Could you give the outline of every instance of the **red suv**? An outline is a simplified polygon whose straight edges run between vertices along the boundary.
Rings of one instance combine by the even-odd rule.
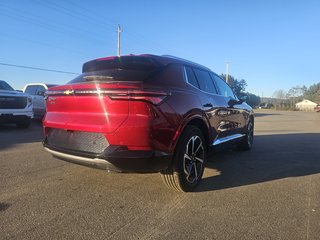
[[[83,73],[65,85],[50,88],[46,95],[47,111],[44,121],[45,140],[44,147],[57,158],[80,164],[112,171],[125,172],[161,172],[165,183],[171,188],[181,191],[191,191],[198,184],[202,177],[206,160],[206,154],[209,148],[231,142],[236,144],[240,149],[248,150],[252,147],[254,119],[252,108],[237,98],[229,86],[216,74],[204,66],[179,58],[168,56],[142,55],[131,55],[127,56],[102,58],[90,61],[83,65]]]

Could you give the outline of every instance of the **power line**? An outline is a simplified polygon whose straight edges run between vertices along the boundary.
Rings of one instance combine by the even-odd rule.
[[[30,44],[36,45],[37,47],[40,45],[47,47],[48,47],[51,49],[53,48],[64,52],[68,52],[68,54],[71,52],[75,55],[84,57],[83,56],[86,54],[84,51],[79,52],[81,51],[74,50],[57,44],[52,44],[49,42],[43,41],[39,41],[32,39],[22,37],[19,35],[5,33],[1,35],[0,34],[0,38],[5,38],[10,40],[13,38],[16,40],[21,41],[25,44],[27,44],[28,41]]]
[[[103,17],[95,12],[90,13],[90,9],[85,8],[76,3],[72,1],[66,1],[69,5],[73,5],[73,7],[69,8],[64,5],[64,7],[56,3],[50,2],[45,2],[38,0],[36,0],[39,4],[46,7],[78,19],[85,20],[83,21],[94,23],[92,24],[103,26],[104,28],[113,29],[116,24],[116,22],[104,15]],[[147,38],[133,29],[127,31],[126,37],[133,39],[140,45],[142,40],[145,43],[142,45],[149,45],[149,48],[154,51],[158,51],[162,52],[163,47],[158,43]],[[51,4],[52,8],[49,8]],[[158,46],[156,49],[155,46]],[[160,46],[161,49],[158,48]],[[74,9],[77,8],[78,10]],[[125,28],[128,29],[128,27]]]
[[[58,13],[58,14],[62,14],[68,17],[68,18],[72,18],[77,20],[81,20],[87,24],[91,24],[96,25],[98,24],[105,29],[107,26],[96,21],[91,17],[78,12],[73,10],[74,9],[69,9],[56,3],[47,1],[47,2],[36,0],[36,4],[45,8],[49,9],[50,11],[54,11]],[[76,27],[76,29],[82,30],[82,34],[84,32],[91,34],[88,36],[93,37],[98,35],[102,36],[101,37],[100,41],[105,42],[104,40],[101,40],[106,38],[106,35],[101,33],[100,31],[96,31],[92,32],[93,31],[88,30],[88,28],[84,29],[81,29]],[[111,29],[109,30],[114,29],[114,26],[113,26],[108,28]],[[75,26],[71,26],[69,27],[75,28]]]
[[[25,22],[30,23],[34,26],[35,25],[46,30],[50,30],[57,33],[63,34],[65,38],[66,34],[67,36],[75,38],[79,40],[80,35],[80,39],[84,39],[89,36],[90,41],[94,41],[99,42],[99,44],[105,43],[104,38],[106,37],[101,34],[93,32],[86,29],[80,28],[76,26],[73,26],[67,23],[61,23],[52,19],[44,18],[38,15],[28,13],[28,12],[5,5],[1,2],[0,4],[3,8],[2,15],[18,20],[21,20]],[[96,35],[101,35],[99,36]]]
[[[35,70],[51,72],[60,73],[66,74],[79,75],[79,73],[70,72],[66,71],[55,70],[43,68],[27,66],[11,64],[7,63],[4,63],[0,62],[0,65],[12,67],[28,69]]]
[[[50,9],[50,3],[58,12],[64,11],[65,13],[63,14],[66,14],[75,18],[81,19],[87,22],[89,21],[95,25],[99,24],[99,25],[105,29],[105,28],[109,28],[109,30],[113,30],[115,25],[117,25],[116,22],[104,15],[103,19],[105,19],[100,22],[101,19],[100,19],[96,17],[95,18],[96,12],[91,12],[91,14],[89,13],[87,8],[82,7],[74,2],[65,1],[64,3],[66,3],[70,5],[72,5],[71,8],[66,7],[65,5],[61,6],[55,2],[45,2],[39,0],[35,0],[42,5],[45,3]],[[75,7],[79,9],[81,10],[75,10]],[[113,23],[109,23],[110,20]],[[105,21],[106,18],[107,21]]]
[[[67,23],[62,24],[56,21],[56,19],[45,19],[42,17],[34,15],[20,9],[17,9],[7,5],[0,3],[0,5],[4,7],[5,12],[2,14],[8,17],[19,19],[45,29],[61,34],[65,36],[72,37],[79,39],[86,39],[89,35],[90,41],[94,40],[100,44],[103,43],[105,44],[105,40],[101,39],[113,39],[108,37],[107,38],[99,31],[93,31],[89,29],[76,26],[72,26]],[[35,0],[37,5],[65,15],[71,18],[86,22],[86,23],[98,25],[110,29],[114,29],[114,21],[106,16],[97,15],[96,12],[93,12],[72,1],[67,1],[68,6],[58,4],[54,2],[44,2],[39,0]],[[145,46],[148,45],[150,50],[151,49],[162,52],[158,47],[161,45],[159,43],[151,42],[151,39],[146,39],[144,36],[137,32],[129,29],[126,34],[126,37],[130,38],[140,46],[143,45]],[[81,38],[75,36],[86,36],[86,38],[81,37]],[[132,48],[129,52],[134,52]],[[73,5],[75,7],[70,7]],[[143,42],[145,44],[140,44]],[[124,48],[127,49],[125,45]]]

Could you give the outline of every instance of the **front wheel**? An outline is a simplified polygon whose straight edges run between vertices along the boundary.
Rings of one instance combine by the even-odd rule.
[[[180,191],[188,192],[193,190],[199,183],[201,181],[204,170],[204,166],[206,159],[206,146],[204,138],[202,133],[198,127],[192,126],[188,126],[184,131],[181,136],[179,140],[174,154],[173,165],[167,169],[161,172],[164,182],[167,186],[173,189]]]
[[[238,145],[238,149],[246,151],[251,149],[253,144],[254,132],[254,125],[252,120],[250,120],[247,125],[247,129],[245,137],[244,137]]]

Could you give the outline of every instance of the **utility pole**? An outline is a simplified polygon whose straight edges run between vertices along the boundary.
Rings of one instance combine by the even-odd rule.
[[[117,40],[118,38],[117,45],[117,54],[119,58],[120,56],[120,34],[122,31],[121,27],[119,26],[121,25],[118,25],[117,34]]]
[[[227,61],[226,66],[226,83],[229,84],[229,79],[228,81],[229,75],[229,64]]]

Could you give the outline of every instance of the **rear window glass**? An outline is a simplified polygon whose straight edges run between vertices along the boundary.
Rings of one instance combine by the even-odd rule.
[[[155,71],[143,71],[139,70],[123,69],[111,69],[107,70],[92,72],[87,72],[80,75],[68,83],[88,82],[119,81],[144,81],[152,77],[155,73]]]
[[[160,66],[160,63],[159,63],[152,59],[147,57],[137,56],[124,56],[120,57],[112,57],[94,60],[88,62],[83,65],[82,73],[88,72],[92,72],[110,69],[127,69],[145,71],[151,71]]]
[[[36,95],[36,93],[38,86],[36,85],[30,85],[26,87],[25,92],[26,93],[32,95]]]
[[[37,89],[37,93],[36,91],[37,95],[39,92],[44,92],[42,93],[46,92],[46,90],[44,86],[40,85],[39,85]]]
[[[116,57],[95,60],[88,62],[83,65],[83,73],[79,76],[69,82],[70,83],[100,81],[144,81],[152,77],[157,73],[163,69],[162,65],[155,61],[146,57],[126,56],[120,58]]]
[[[6,90],[13,91],[14,89],[7,83],[3,81],[0,81],[0,90]]]

